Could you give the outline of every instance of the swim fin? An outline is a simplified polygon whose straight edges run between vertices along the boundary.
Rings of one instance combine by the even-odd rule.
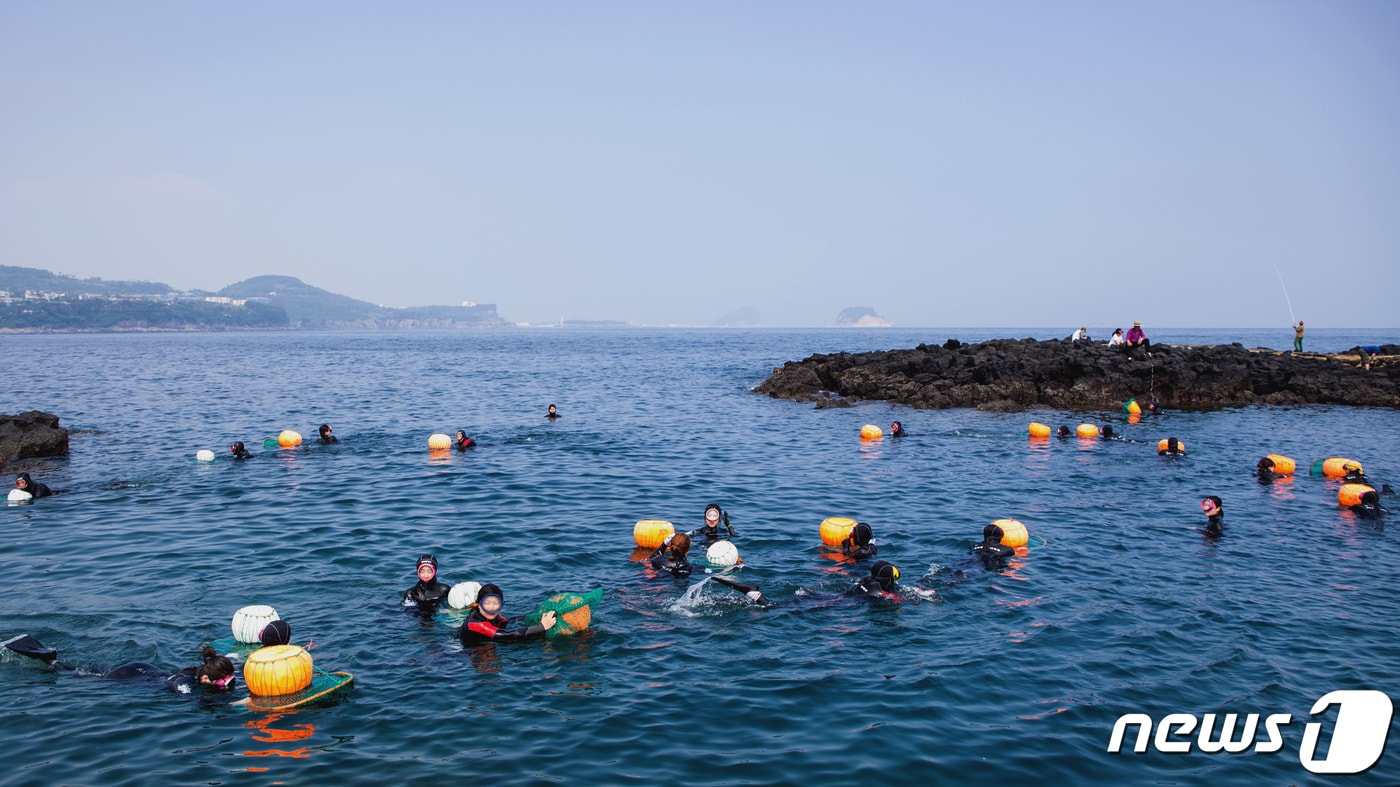
[[[4,647],[17,653],[40,660],[51,665],[57,660],[57,650],[44,646],[35,638],[25,633],[3,643]]]

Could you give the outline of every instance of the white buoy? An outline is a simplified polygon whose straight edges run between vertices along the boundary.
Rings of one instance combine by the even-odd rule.
[[[725,540],[720,540],[709,546],[706,552],[706,560],[714,566],[732,566],[737,564],[740,558],[737,548],[732,542]]]
[[[200,462],[211,462],[215,461],[215,455],[213,451],[208,449],[201,449],[196,454],[196,460]]]
[[[33,497],[30,492],[16,488],[11,490],[8,495],[8,501],[13,502],[27,502],[32,501]]]
[[[449,592],[447,599],[448,605],[455,609],[465,609],[475,604],[481,587],[480,583],[472,581],[468,581],[454,584]]]
[[[274,608],[266,605],[250,605],[241,608],[234,613],[231,624],[232,631],[234,638],[237,642],[248,644],[260,644],[260,635],[263,629],[272,621],[280,619]]]

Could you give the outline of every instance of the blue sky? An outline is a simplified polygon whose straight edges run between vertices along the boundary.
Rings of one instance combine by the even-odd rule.
[[[141,279],[210,290],[259,274],[286,274],[339,293],[386,305],[493,302],[506,319],[531,323],[576,318],[703,326],[742,306],[756,309],[764,326],[823,326],[847,306],[870,306],[899,326],[1112,325],[1258,327],[1289,324],[1281,277],[1297,315],[1317,327],[1396,327],[1400,234],[1400,2],[1052,2],[358,3],[0,2],[0,263],[110,279]]]

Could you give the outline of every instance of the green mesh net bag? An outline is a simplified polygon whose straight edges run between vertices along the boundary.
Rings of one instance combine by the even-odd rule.
[[[591,621],[591,605],[598,603],[602,597],[602,588],[585,593],[567,592],[554,595],[542,603],[537,610],[526,617],[525,622],[528,625],[538,624],[545,612],[554,611],[557,617],[557,624],[546,632],[546,637],[552,639],[558,636],[573,635],[587,629]]]

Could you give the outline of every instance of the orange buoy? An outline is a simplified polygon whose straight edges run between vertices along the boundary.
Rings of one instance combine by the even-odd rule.
[[[1161,439],[1157,445],[1159,454],[1165,453],[1168,451],[1170,438]],[[1186,454],[1186,447],[1184,443],[1178,440],[1177,445],[1178,452],[1182,454]]]
[[[1363,484],[1345,484],[1338,490],[1338,500],[1340,505],[1349,507],[1360,503],[1362,494],[1375,491],[1373,487]]]
[[[1355,466],[1359,470],[1362,466],[1353,460],[1341,457],[1331,457],[1321,461],[1321,474],[1327,477],[1338,478],[1344,478],[1347,474],[1346,466],[1350,464]]]
[[[451,445],[451,439],[448,435],[441,433],[431,434],[428,440],[428,445],[429,449],[436,450],[448,449]]]
[[[860,435],[863,440],[874,440],[882,438],[883,432],[880,427],[873,424],[867,424],[861,427]]]
[[[1081,423],[1076,429],[1076,436],[1088,438],[1097,438],[1099,435],[1099,430],[1096,425],[1087,423]]]
[[[293,430],[283,430],[279,435],[277,439],[278,445],[284,448],[293,447],[301,445],[303,440],[302,435]]]
[[[667,520],[645,519],[637,521],[634,527],[634,540],[638,546],[649,549],[656,549],[663,545],[666,539],[675,533],[673,524]]]
[[[1014,519],[999,519],[991,523],[1003,529],[1003,537],[1000,543],[1006,546],[1015,548],[1027,546],[1028,538],[1028,531],[1023,523]]]
[[[1039,438],[1049,437],[1052,432],[1051,428],[1047,425],[1039,422],[1033,422],[1029,425],[1028,432],[1030,437]]]
[[[1296,468],[1296,464],[1294,459],[1282,455],[1274,454],[1270,454],[1265,457],[1273,462],[1272,472],[1278,475],[1290,475],[1294,473]]]
[[[259,649],[248,656],[244,666],[244,681],[250,693],[262,696],[274,696],[288,694],[304,689],[311,684],[313,663],[311,655],[300,646],[292,645],[277,645]]]
[[[1141,407],[1135,398],[1127,401],[1123,406],[1123,411],[1130,415],[1140,415],[1142,411]]]
[[[822,521],[820,525],[820,536],[823,544],[830,546],[840,546],[849,535],[851,530],[857,523],[855,519],[844,517],[831,517]]]
[[[587,630],[591,622],[591,607],[587,604],[582,604],[566,612],[558,613],[558,623],[568,627],[560,630],[561,634],[574,634]],[[578,594],[559,594],[548,599],[546,603],[568,602],[578,598]]]

